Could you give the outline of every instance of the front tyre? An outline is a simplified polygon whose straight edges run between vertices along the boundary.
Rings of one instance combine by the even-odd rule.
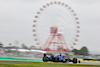
[[[77,58],[73,58],[73,63],[77,63]]]

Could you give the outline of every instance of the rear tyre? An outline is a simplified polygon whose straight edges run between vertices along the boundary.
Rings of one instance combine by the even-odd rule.
[[[47,62],[47,57],[43,57],[43,62]]]

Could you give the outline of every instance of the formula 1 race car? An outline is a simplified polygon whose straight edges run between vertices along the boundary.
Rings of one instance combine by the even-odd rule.
[[[73,58],[72,61],[70,58],[63,56],[61,56],[61,54],[54,56],[54,55],[50,53],[45,53],[47,54],[44,54],[43,58],[43,62],[49,62],[47,61],[56,62],[66,62],[64,63],[71,62],[75,63],[79,62],[80,64],[80,61],[77,61],[77,58]]]

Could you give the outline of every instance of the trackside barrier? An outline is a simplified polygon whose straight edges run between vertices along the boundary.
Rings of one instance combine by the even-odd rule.
[[[10,58],[4,57],[0,57],[0,60],[8,60],[21,61],[31,61],[40,62],[44,62],[42,60],[36,59],[30,59],[18,58]]]

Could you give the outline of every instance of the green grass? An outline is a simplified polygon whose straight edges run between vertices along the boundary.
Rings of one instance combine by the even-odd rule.
[[[100,65],[88,65],[78,64],[74,64],[60,63],[45,63],[42,62],[40,63],[41,62],[37,63],[32,62],[34,63],[0,63],[0,67],[100,67]]]

